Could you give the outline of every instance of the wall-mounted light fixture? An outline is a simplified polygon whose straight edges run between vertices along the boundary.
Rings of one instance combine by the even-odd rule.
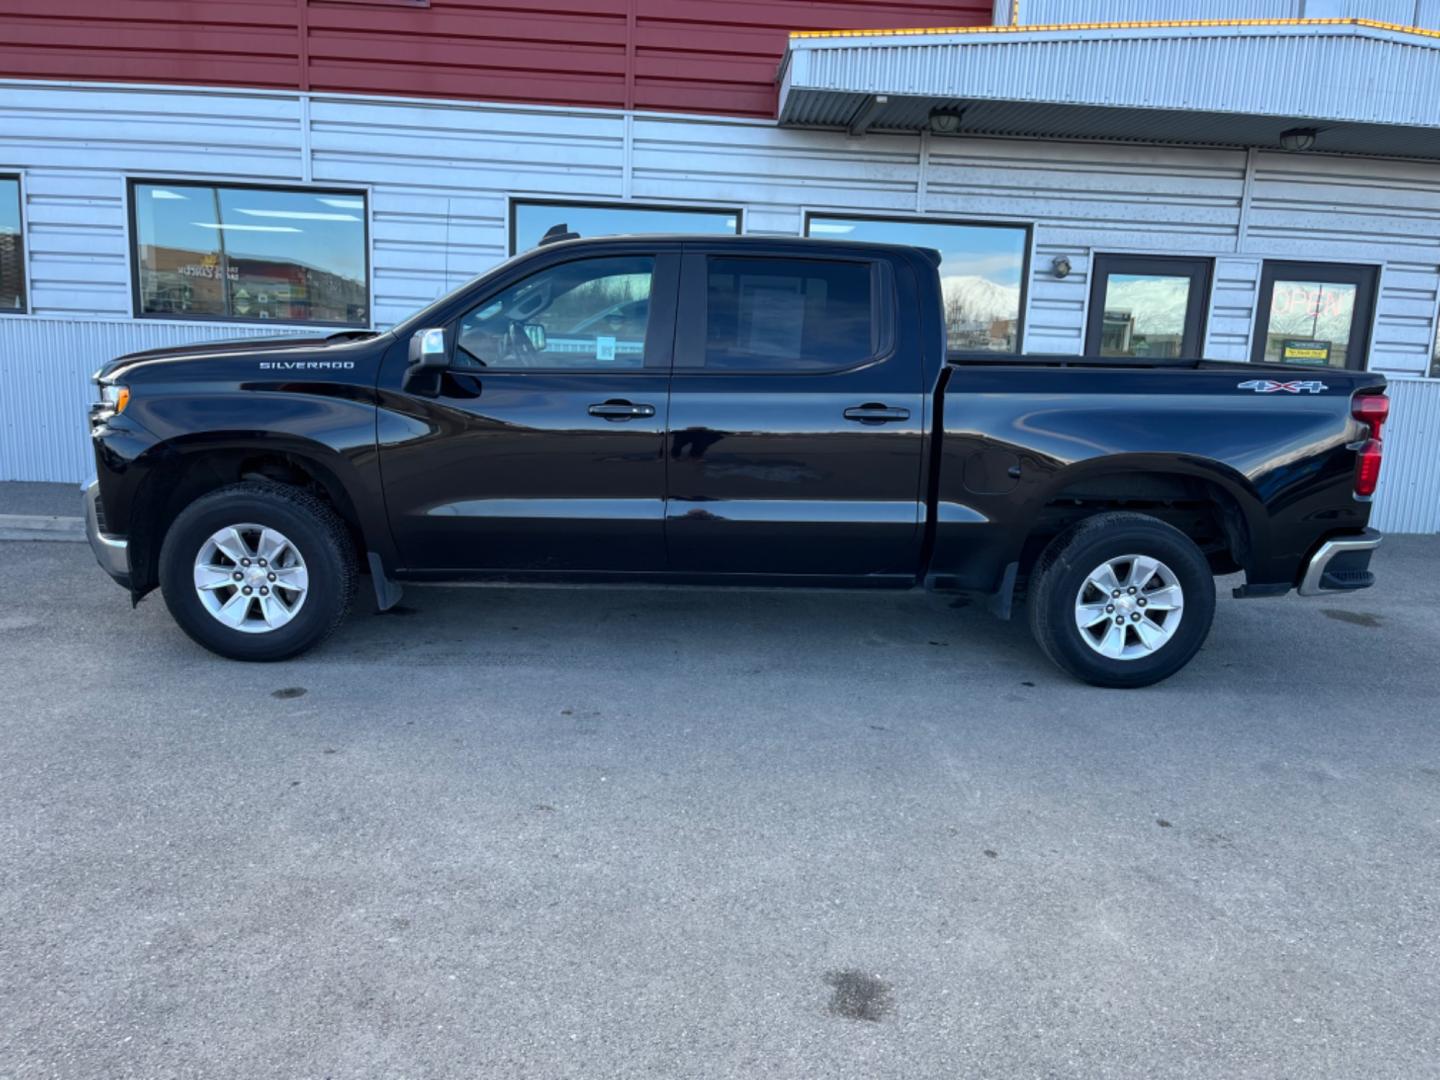
[[[1053,275],[1058,279],[1063,279],[1068,276],[1072,269],[1072,265],[1068,257],[1064,255],[1057,255],[1052,259],[1051,266]]]
[[[936,107],[929,112],[928,123],[930,131],[935,134],[952,135],[959,131],[963,114],[963,109],[946,108]]]
[[[1296,152],[1309,150],[1314,147],[1318,130],[1313,128],[1294,128],[1282,132],[1280,136],[1280,145],[1285,151]]]

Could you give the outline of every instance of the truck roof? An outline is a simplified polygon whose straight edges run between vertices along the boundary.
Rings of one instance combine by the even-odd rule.
[[[629,242],[687,243],[702,244],[707,247],[746,249],[808,248],[825,247],[872,250],[878,253],[920,254],[937,267],[941,258],[939,250],[903,244],[828,238],[786,236],[698,233],[633,233],[559,239],[541,243],[520,254],[541,250],[560,250],[568,247],[592,245],[609,241]]]

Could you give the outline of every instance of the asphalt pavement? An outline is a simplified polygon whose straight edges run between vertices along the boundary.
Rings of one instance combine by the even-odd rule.
[[[1050,1078],[1401,1078],[1440,1076],[1440,538],[1396,538],[1379,551],[1377,588],[1342,599],[1221,600],[1209,645],[1185,671],[1159,687],[1129,692],[1085,688],[1050,667],[1018,624],[930,595],[410,588],[396,613],[359,612],[316,654],[274,666],[227,663],[189,643],[153,596],[134,610],[79,543],[0,542],[0,1077]]]

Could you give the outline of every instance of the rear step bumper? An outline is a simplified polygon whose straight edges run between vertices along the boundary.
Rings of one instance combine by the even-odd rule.
[[[1367,528],[1362,535],[1341,537],[1328,540],[1321,544],[1309,561],[1298,590],[1300,595],[1314,595],[1367,588],[1374,583],[1375,575],[1368,569],[1371,556],[1383,538],[1377,530]]]

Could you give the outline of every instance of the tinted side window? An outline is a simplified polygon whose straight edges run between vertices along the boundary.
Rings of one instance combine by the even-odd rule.
[[[460,322],[455,359],[456,365],[511,369],[609,370],[644,367],[654,261],[650,255],[582,259],[541,270],[487,300],[465,315]]]
[[[877,339],[872,291],[871,263],[799,259],[710,257],[707,261],[707,293],[704,367],[708,370],[763,371],[813,371],[838,369],[858,363],[876,354]]]

